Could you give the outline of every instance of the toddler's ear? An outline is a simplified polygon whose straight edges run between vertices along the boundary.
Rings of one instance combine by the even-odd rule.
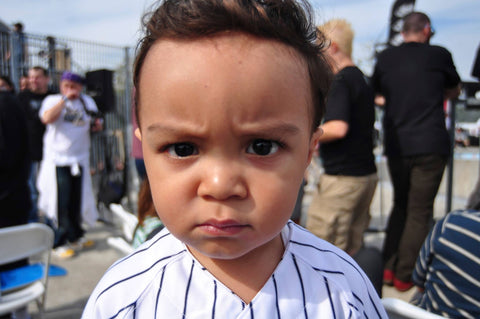
[[[141,133],[140,129],[138,128],[136,128],[134,132],[135,136],[141,141],[142,140]]]

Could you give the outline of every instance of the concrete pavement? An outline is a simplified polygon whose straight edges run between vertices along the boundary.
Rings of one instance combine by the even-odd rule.
[[[75,256],[69,259],[60,259],[52,254],[51,263],[65,268],[68,272],[66,276],[54,277],[50,277],[47,289],[46,310],[44,313],[44,319],[75,319],[80,317],[87,300],[95,286],[109,266],[122,256],[116,251],[107,245],[106,239],[110,236],[116,236],[120,234],[119,230],[115,226],[97,222],[96,226],[88,230],[86,236],[89,239],[93,239],[96,243],[94,247],[81,251]],[[36,304],[32,303],[29,307],[33,319],[39,318]]]

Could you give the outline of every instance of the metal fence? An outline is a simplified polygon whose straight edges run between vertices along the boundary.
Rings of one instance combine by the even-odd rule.
[[[20,76],[28,74],[28,69],[34,66],[41,66],[47,69],[51,78],[50,89],[54,91],[58,91],[60,77],[66,69],[82,75],[98,70],[111,70],[114,95],[114,105],[109,105],[105,114],[105,131],[92,134],[91,157],[91,172],[95,190],[105,186],[105,177],[109,176],[108,182],[117,179],[117,191],[121,191],[124,195],[128,195],[138,187],[133,163],[129,156],[131,148],[131,94],[132,90],[131,69],[133,54],[133,48],[103,44],[87,41],[24,33],[20,34],[13,32],[0,33],[0,74],[11,77],[18,92]],[[130,195],[126,197],[134,201]],[[135,206],[129,201],[130,206]]]

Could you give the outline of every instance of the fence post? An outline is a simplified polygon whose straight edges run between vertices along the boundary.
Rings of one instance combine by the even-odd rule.
[[[451,210],[452,206],[453,186],[453,180],[454,158],[455,137],[456,115],[456,107],[458,100],[456,99],[452,99],[448,102],[450,102],[449,114],[450,120],[449,129],[448,127],[450,138],[450,153],[449,158],[447,164],[447,181],[445,214],[448,214]]]
[[[21,67],[20,62],[21,61],[17,58],[19,53],[17,52],[19,44],[20,40],[18,36],[13,36],[14,32],[10,32],[10,41],[9,55],[11,76],[10,77],[14,85],[14,87],[17,91],[19,88],[19,82],[20,76],[19,71]]]
[[[131,111],[132,113],[132,95],[131,97],[132,90],[131,67],[130,51],[128,47],[124,47],[125,78],[125,108],[124,112],[125,116],[125,127],[126,129],[125,134],[126,138],[125,145],[126,164],[127,174],[126,183],[127,197],[132,210],[136,212],[137,193],[138,185],[134,182],[138,180],[135,169],[135,163],[133,157],[131,156],[132,152],[132,137],[133,139]]]
[[[55,59],[55,38],[49,35],[46,39],[48,43],[48,70],[49,74],[56,80],[53,82],[57,83],[57,79],[55,71],[56,62]]]

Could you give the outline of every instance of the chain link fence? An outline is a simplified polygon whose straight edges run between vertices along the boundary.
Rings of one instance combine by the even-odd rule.
[[[133,48],[97,43],[88,41],[9,31],[11,32],[0,32],[0,74],[9,76],[12,80],[18,93],[21,76],[26,76],[30,67],[41,66],[48,70],[50,77],[50,90],[58,92],[60,78],[65,69],[88,77],[88,73],[105,72],[111,75],[111,82],[109,86],[113,88],[113,96],[108,105],[98,105],[104,116],[104,131],[99,133],[92,133],[91,140],[91,171],[94,187],[98,195],[105,194],[106,188],[110,188],[111,196],[115,195],[124,198],[123,204],[127,205],[134,211],[136,206],[136,191],[138,187],[138,181],[133,160],[130,155],[132,135],[131,116],[132,103],[131,98],[132,87],[131,74],[131,69],[134,52]],[[88,89],[89,85],[87,80],[86,93],[92,95]]]

